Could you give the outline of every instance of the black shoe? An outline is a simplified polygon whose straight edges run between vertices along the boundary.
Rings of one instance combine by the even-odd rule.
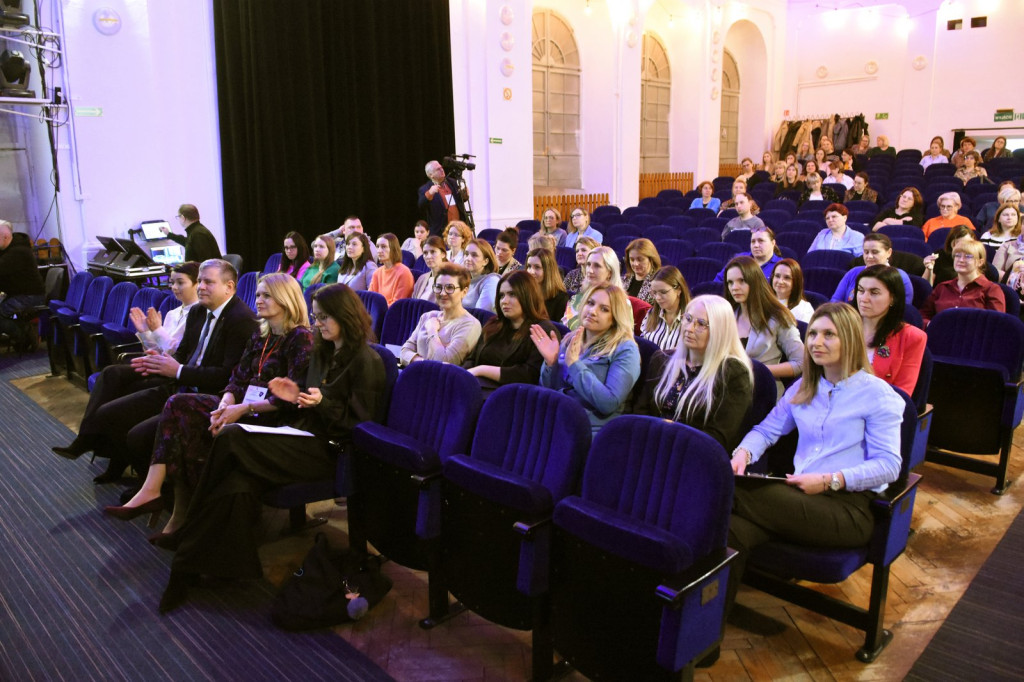
[[[55,454],[70,460],[74,460],[95,447],[94,438],[80,435],[73,440],[72,443],[65,447],[57,446],[52,446],[51,449]]]
[[[101,474],[93,478],[93,482],[97,484],[104,484],[118,481],[122,478],[127,465],[120,460],[112,457],[109,461],[107,469]]]
[[[172,570],[167,586],[164,591],[159,604],[159,613],[165,614],[184,604],[187,599],[189,587],[197,585],[199,581],[199,577],[197,574],[180,572]]]

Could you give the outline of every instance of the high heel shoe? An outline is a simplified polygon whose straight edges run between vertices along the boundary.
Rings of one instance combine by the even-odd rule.
[[[155,546],[172,551],[176,551],[179,543],[179,538],[177,530],[169,532],[160,532],[148,537],[149,543]]]
[[[54,453],[62,457],[70,460],[74,460],[95,447],[95,437],[85,436],[78,436],[67,447],[56,446],[52,446],[51,449]]]
[[[94,477],[93,482],[97,484],[103,484],[120,481],[128,465],[125,463],[113,457],[109,461],[107,468],[104,472]]]
[[[158,497],[137,507],[119,506],[108,506],[104,507],[104,513],[125,521],[131,520],[139,516],[149,513],[151,516],[149,523],[150,529],[155,527],[164,508],[164,501],[162,497]]]

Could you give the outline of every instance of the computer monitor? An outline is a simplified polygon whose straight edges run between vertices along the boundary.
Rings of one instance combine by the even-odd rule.
[[[97,239],[108,253],[118,253],[126,251],[117,241],[117,240],[111,237],[97,236]]]
[[[145,241],[151,241],[165,239],[170,229],[169,223],[165,220],[153,220],[149,221],[144,221],[139,224],[142,230]]]
[[[183,263],[185,251],[183,246],[176,244],[156,246],[150,248],[151,257],[153,261],[159,264],[170,266],[174,266]]]
[[[153,264],[150,255],[131,239],[123,238],[115,238],[115,240],[122,248],[128,256],[135,256],[134,267],[139,267]]]

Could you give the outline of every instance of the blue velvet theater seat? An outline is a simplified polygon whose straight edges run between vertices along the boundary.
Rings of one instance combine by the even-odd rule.
[[[692,674],[694,662],[718,646],[722,636],[728,564],[734,553],[725,547],[733,492],[733,476],[726,453],[711,437],[687,426],[661,419],[630,415],[613,419],[596,435],[586,462],[581,494],[567,497],[555,506],[552,550],[551,625],[554,647],[569,664],[591,679],[630,680],[678,679]]]

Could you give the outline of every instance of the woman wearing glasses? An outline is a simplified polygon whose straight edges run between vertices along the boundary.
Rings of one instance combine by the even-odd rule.
[[[741,343],[731,306],[719,296],[703,295],[691,300],[682,317],[682,333],[675,351],[659,351],[652,357],[643,391],[635,412],[679,422],[703,431],[717,440],[728,453],[738,444],[742,435],[742,422],[752,402],[753,375],[750,361]]]
[[[953,249],[953,267],[957,278],[938,283],[920,310],[926,326],[936,314],[948,308],[980,308],[1005,312],[1005,296],[999,285],[988,280],[983,274],[986,267],[986,252],[983,243],[973,239],[962,239]]]
[[[403,365],[422,360],[432,360],[461,365],[476,344],[481,334],[481,323],[463,307],[462,303],[470,283],[470,274],[466,269],[453,263],[445,263],[438,268],[433,290],[440,311],[429,311],[421,316],[412,334],[402,347],[399,356]]]
[[[303,275],[310,265],[310,251],[307,242],[297,231],[288,232],[283,241],[282,256],[279,271],[291,275],[301,282]]]
[[[600,245],[603,241],[603,235],[599,232],[590,226],[590,216],[586,209],[579,207],[575,207],[570,214],[570,220],[567,226],[567,233],[563,245],[570,248],[575,247],[577,240],[583,237],[589,237],[594,240]]]

